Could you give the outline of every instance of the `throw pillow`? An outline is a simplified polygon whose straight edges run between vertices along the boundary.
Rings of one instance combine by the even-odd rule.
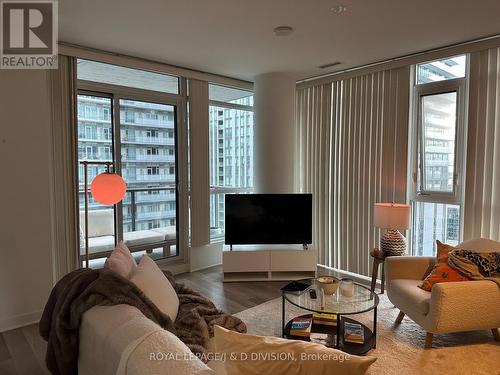
[[[456,248],[450,245],[444,244],[437,240],[436,242],[437,248],[437,262],[428,276],[424,279],[422,284],[419,287],[422,289],[430,292],[434,284],[444,282],[468,281],[472,279],[462,274],[448,264],[448,254]]]
[[[179,299],[171,283],[157,265],[148,255],[143,255],[130,281],[134,283],[158,308],[162,312],[170,317],[172,321],[175,321],[178,312],[179,304]]]
[[[267,336],[257,336],[230,331],[219,326],[214,327],[216,352],[225,355],[225,367],[228,374],[258,375],[262,374],[285,375],[307,375],[311,374],[320,375],[343,374],[364,374],[376,358],[368,356],[364,357],[350,355],[339,350],[330,348],[320,344],[297,340],[291,340]]]
[[[125,278],[129,280],[137,266],[135,261],[128,248],[122,240],[115,248],[112,252],[106,261],[104,267],[107,268]]]

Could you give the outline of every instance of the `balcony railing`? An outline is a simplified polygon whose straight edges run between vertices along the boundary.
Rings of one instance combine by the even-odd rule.
[[[162,203],[176,200],[175,185],[170,185],[170,186],[150,188],[127,189],[126,194],[121,203],[125,206],[130,206],[130,209],[123,213],[123,218],[124,222],[131,224],[132,231],[136,230],[138,221],[161,219],[171,219],[176,217],[176,210],[168,209],[159,211],[143,212],[138,212],[138,206],[142,203]],[[89,202],[89,209],[102,208],[102,205],[90,199]],[[79,189],[80,201],[82,201],[84,196],[84,189]],[[158,194],[149,194],[153,192],[158,192]],[[83,205],[79,208],[83,211]],[[89,192],[89,196],[91,199],[91,195]]]
[[[123,143],[146,144],[149,145],[174,145],[175,141],[174,138],[168,137],[141,137],[135,136],[133,137],[123,137],[122,140]]]
[[[171,175],[161,174],[156,175],[152,174],[154,175],[136,175],[135,178],[132,176],[127,176],[126,179],[131,182],[133,181],[137,181],[158,182],[175,182],[175,175]]]
[[[136,126],[153,127],[165,129],[173,129],[174,127],[174,121],[170,120],[164,121],[165,120],[153,119],[134,119],[128,118],[126,119],[121,119],[121,125],[131,125]]]
[[[138,161],[143,162],[141,161],[148,162],[174,162],[175,160],[175,155],[143,155],[137,154],[135,155],[122,155],[122,161]]]

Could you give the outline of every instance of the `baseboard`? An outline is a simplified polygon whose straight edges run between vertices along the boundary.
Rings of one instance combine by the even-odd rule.
[[[205,266],[196,268],[197,269],[192,269],[188,272],[194,272],[203,270],[218,266],[222,265],[222,262],[218,262],[220,263],[217,263],[210,265]]]
[[[0,320],[0,333],[3,332],[22,327],[33,324],[39,322],[43,312],[43,309],[35,312],[24,314],[17,315],[9,318]]]

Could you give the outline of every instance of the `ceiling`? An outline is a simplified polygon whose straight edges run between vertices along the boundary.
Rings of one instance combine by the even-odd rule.
[[[252,81],[257,74],[272,72],[291,72],[299,79],[341,70],[408,54],[493,35],[500,33],[500,0],[329,0],[145,0],[59,0],[59,40],[66,42],[158,61],[198,70]],[[272,28],[283,25],[292,26],[295,30],[291,36],[279,37],[274,35]],[[342,64],[326,69],[319,69],[318,66],[340,60]],[[338,14],[330,10],[340,4],[347,6],[345,12]]]

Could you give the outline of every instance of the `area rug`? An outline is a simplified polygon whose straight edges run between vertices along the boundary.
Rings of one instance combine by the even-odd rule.
[[[378,308],[378,322],[377,347],[369,352],[368,355],[377,357],[377,361],[371,366],[368,374],[395,374],[399,375],[414,374],[493,375],[500,375],[500,343],[494,341],[491,331],[481,331],[434,335],[433,349],[424,349],[425,339],[425,332],[409,318],[405,317],[400,326],[395,326],[394,322],[399,312],[389,301],[385,295],[380,295],[380,302]],[[281,336],[281,298],[278,298],[235,314],[247,324],[248,333],[258,335]],[[287,303],[287,321],[293,317],[307,312]],[[352,316],[372,328],[373,312]]]

